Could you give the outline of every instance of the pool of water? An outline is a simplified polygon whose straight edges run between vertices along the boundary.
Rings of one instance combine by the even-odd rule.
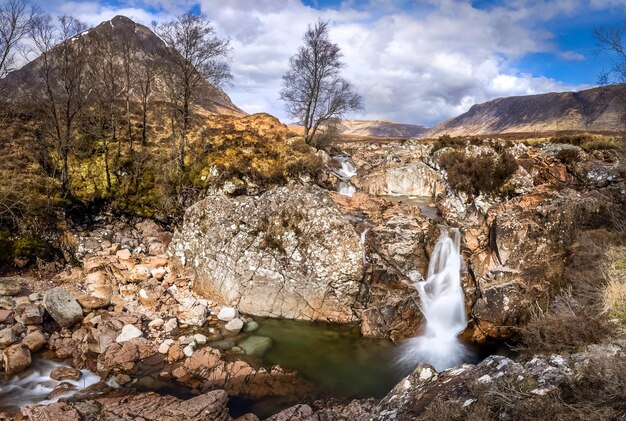
[[[394,195],[384,195],[383,198],[391,202],[396,203],[405,203],[411,205],[415,205],[419,207],[421,212],[426,218],[435,220],[440,218],[438,210],[434,205],[434,199],[431,197],[416,196]]]

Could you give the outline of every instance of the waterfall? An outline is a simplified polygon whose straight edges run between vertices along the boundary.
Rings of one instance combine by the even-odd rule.
[[[409,339],[402,346],[401,364],[414,365],[421,362],[430,364],[440,371],[462,363],[468,359],[470,352],[459,340],[458,336],[466,326],[467,322],[466,318],[463,292],[460,275],[461,266],[460,243],[460,231],[452,228],[453,238],[449,235],[447,229],[443,229],[436,244],[429,263],[427,280],[414,283],[420,297],[420,308],[424,316],[425,322],[424,332],[421,336]]]
[[[337,168],[333,170],[337,176],[340,180],[337,185],[337,190],[339,194],[351,197],[356,191],[355,186],[349,181],[357,172],[355,165],[352,162],[349,156],[343,155],[337,155],[332,158],[336,161],[340,163],[341,168]]]
[[[366,263],[367,261],[365,244],[366,242],[366,235],[370,228],[369,227],[365,227],[361,233],[360,236],[360,242],[363,247],[363,256],[362,254],[363,263]]]

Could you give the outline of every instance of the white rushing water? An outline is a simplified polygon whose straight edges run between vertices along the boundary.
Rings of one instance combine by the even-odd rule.
[[[86,370],[81,370],[82,374],[81,378],[77,381],[69,380],[64,380],[63,382],[72,384],[75,388],[71,390],[51,396],[51,392],[62,382],[51,379],[50,374],[54,368],[68,366],[58,361],[44,359],[43,357],[37,357],[29,368],[23,372],[8,379],[0,379],[0,409],[6,410],[11,409],[17,410],[19,407],[30,404],[46,404],[55,402],[62,397],[66,397],[73,394],[82,389],[97,383],[100,381],[100,377]]]
[[[416,282],[415,286],[420,296],[420,307],[425,319],[424,331],[421,336],[409,339],[403,344],[402,349],[401,364],[415,365],[421,362],[430,364],[439,371],[462,363],[468,359],[470,352],[459,340],[458,336],[466,326],[467,322],[464,303],[464,295],[461,282],[460,230],[451,228],[452,238],[449,234],[448,230],[444,228],[436,244],[429,263],[428,276],[426,281]]]
[[[357,173],[357,169],[351,160],[349,156],[343,155],[337,155],[332,158],[336,161],[340,163],[341,167],[334,169],[335,174],[342,180],[338,182],[337,186],[337,190],[339,194],[351,197],[356,191],[355,187],[351,182],[350,184],[350,179]]]

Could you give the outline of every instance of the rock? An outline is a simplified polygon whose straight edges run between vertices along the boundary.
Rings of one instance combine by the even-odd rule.
[[[195,274],[194,288],[200,293],[209,296],[217,295],[228,305],[236,305],[240,311],[252,315],[346,322],[356,319],[352,310],[360,289],[364,268],[362,243],[350,222],[342,215],[324,190],[314,186],[292,186],[275,188],[258,197],[240,196],[232,199],[222,195],[211,196],[195,204],[187,210],[182,228],[176,232],[168,250],[178,263],[194,268]]]
[[[57,367],[52,370],[50,374],[50,378],[59,381],[68,380],[72,380],[76,381],[80,379],[82,375],[81,371],[75,368],[71,367]]]
[[[82,320],[83,318],[83,312],[79,303],[60,286],[49,291],[44,294],[43,303],[46,310],[57,323],[62,327],[69,327]]]
[[[54,388],[47,396],[48,399],[55,399],[55,400],[65,395],[69,392],[77,389],[77,386],[67,382],[63,382],[54,387]]]
[[[30,304],[21,304],[15,307],[14,312],[16,321],[25,325],[41,325],[43,322],[43,316],[44,312],[42,308],[38,305],[29,303]]]
[[[4,370],[8,376],[18,373],[31,365],[31,355],[29,350],[26,346],[19,344],[9,346],[3,352]]]
[[[106,298],[99,297],[91,295],[80,295],[77,300],[81,307],[88,310],[92,310],[99,309],[107,307],[111,304],[110,299]]]
[[[13,324],[15,319],[14,314],[12,310],[4,309],[0,309],[0,324]]]
[[[206,306],[197,301],[188,308],[178,313],[178,318],[182,324],[186,324],[192,326],[203,326],[206,322],[208,314],[208,310]]]
[[[161,281],[164,279],[166,272],[167,274],[167,269],[160,267],[161,268],[152,269],[151,272],[151,276],[155,278],[156,280]]]
[[[248,355],[253,355],[261,357],[271,348],[272,344],[271,338],[259,336],[251,336],[238,343],[238,347],[239,347]]]
[[[159,371],[163,365],[163,355],[158,352],[158,346],[145,338],[135,338],[122,343],[113,343],[107,347],[105,351],[98,356],[97,365],[98,372],[111,372],[115,374],[120,374],[120,373],[132,375],[138,374],[145,375]]]
[[[141,264],[133,266],[129,279],[130,282],[136,282],[134,283],[145,281],[151,277],[151,267],[148,265]]]
[[[314,414],[312,408],[307,405],[303,405],[299,404],[288,408],[274,415],[267,419],[267,421],[293,421],[291,420],[313,421]]]
[[[194,334],[193,337],[194,341],[199,345],[205,345],[207,341],[207,337],[205,335],[201,334]]]
[[[210,347],[224,351],[228,350],[234,347],[235,346],[235,342],[231,340],[226,339],[222,340],[216,341],[210,343]]]
[[[15,331],[12,327],[7,327],[7,328],[0,330],[0,349],[3,349],[18,341],[19,337]]]
[[[21,343],[27,347],[31,352],[36,352],[42,349],[46,345],[47,341],[46,337],[40,330],[36,330],[27,335],[22,341]]]
[[[153,320],[148,323],[148,327],[151,329],[159,329],[163,327],[165,323],[165,322],[162,318],[158,318]]]
[[[183,354],[187,357],[191,357],[193,354],[195,350],[195,342],[192,342],[183,348]]]
[[[176,329],[177,329],[178,325],[177,319],[175,318],[170,318],[172,319],[167,320],[164,325],[164,329],[165,333],[170,333]]]
[[[21,278],[17,277],[0,277],[0,295],[7,296],[15,296],[19,294],[21,290],[22,285]]]
[[[243,329],[243,332],[248,333],[254,332],[255,331],[259,328],[259,324],[255,321],[251,321],[247,323],[246,323]]]
[[[171,339],[167,339],[159,346],[158,351],[159,353],[164,354],[168,354],[168,352],[170,348],[174,343],[175,342]]]
[[[222,307],[219,312],[217,318],[218,316],[218,320],[227,321],[227,322],[232,320],[238,316],[238,313],[236,309],[231,307]]]
[[[115,340],[118,343],[122,343],[143,336],[142,331],[133,325],[125,325],[122,329],[121,333],[119,334]]]
[[[39,301],[42,299],[42,295],[39,293],[33,293],[28,296],[30,301],[33,302]]]
[[[242,320],[237,318],[230,321],[225,325],[225,329],[232,333],[239,333],[243,327],[243,322]]]
[[[116,254],[117,258],[121,260],[128,260],[131,258],[131,254],[130,250],[126,249],[122,249],[116,252]]]

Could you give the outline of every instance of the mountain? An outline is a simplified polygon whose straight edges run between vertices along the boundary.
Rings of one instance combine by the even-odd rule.
[[[626,83],[584,90],[576,92],[550,93],[543,94],[500,98],[480,104],[472,106],[468,112],[439,124],[426,132],[422,137],[432,138],[447,134],[452,136],[509,133],[554,132],[561,131],[591,131],[614,132],[623,130],[623,119],[626,114]]]
[[[101,54],[103,42],[118,45],[125,45],[132,54],[132,73],[141,74],[140,64],[147,61],[155,63],[162,59],[170,52],[165,44],[152,30],[124,16],[117,16],[112,19],[66,41],[72,43],[77,42],[81,43],[87,55],[95,53],[97,48]],[[44,96],[43,87],[40,69],[43,61],[42,55],[22,67],[8,74],[5,81],[8,88],[7,99],[20,101],[29,101]],[[234,105],[226,93],[221,89],[204,81],[195,91],[196,103],[199,107],[212,114],[224,114],[242,116],[247,114]],[[156,101],[165,101],[168,84],[162,76],[157,76],[153,86],[152,99]],[[138,100],[138,89],[134,89],[135,94],[133,99]],[[52,51],[59,50],[63,45],[56,45]]]
[[[394,138],[407,138],[418,137],[428,130],[426,127],[417,125],[399,123],[382,120],[346,120],[342,122],[340,130],[343,134],[367,137]]]

